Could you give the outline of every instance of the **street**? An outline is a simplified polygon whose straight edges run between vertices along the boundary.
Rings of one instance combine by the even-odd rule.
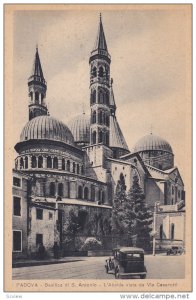
[[[13,269],[13,279],[75,279],[114,279],[114,275],[106,273],[104,265],[105,265],[105,259],[108,257],[80,257],[77,261],[58,264],[35,266],[16,268]],[[147,270],[147,279],[179,279],[184,278],[185,266],[185,256],[173,256],[159,255],[153,256],[148,254],[145,258],[145,263]]]

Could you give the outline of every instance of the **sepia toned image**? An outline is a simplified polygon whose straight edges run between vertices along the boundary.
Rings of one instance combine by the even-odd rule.
[[[191,147],[192,101],[191,55],[192,47],[192,5],[45,5],[4,5],[5,85],[5,198],[4,202],[5,220],[4,274],[6,291],[73,291],[191,291],[192,287],[192,151]]]

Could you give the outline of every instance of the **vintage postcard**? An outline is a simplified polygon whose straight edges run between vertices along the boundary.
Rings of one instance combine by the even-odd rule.
[[[5,96],[4,102],[5,128],[5,161],[4,238],[5,242],[4,257],[4,289],[9,292],[40,291],[65,291],[176,292],[192,291],[192,87],[192,5],[169,5],[129,5],[5,4],[4,9],[4,54],[5,70],[4,74]]]

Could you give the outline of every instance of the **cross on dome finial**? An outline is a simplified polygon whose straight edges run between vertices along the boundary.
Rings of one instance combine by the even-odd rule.
[[[153,127],[151,123],[150,130],[150,135],[152,135],[152,133]]]

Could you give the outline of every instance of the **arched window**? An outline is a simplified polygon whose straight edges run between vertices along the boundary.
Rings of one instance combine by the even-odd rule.
[[[65,159],[63,157],[62,162],[62,170],[65,170]]]
[[[35,156],[32,156],[32,168],[36,168],[37,166],[37,160]]]
[[[110,116],[106,115],[106,126],[110,127],[109,126],[109,117]]]
[[[94,103],[96,103],[96,90],[93,90],[91,96],[91,101],[92,105]]]
[[[93,144],[96,144],[96,131],[94,131],[92,135],[92,139],[93,141],[92,140]]]
[[[171,240],[175,239],[174,238],[175,232],[175,226],[172,222],[171,227]]]
[[[82,191],[82,186],[79,186],[78,189],[78,199],[82,199],[83,189]]]
[[[101,124],[103,123],[103,112],[100,110],[98,113],[98,123]]]
[[[99,103],[102,104],[104,103],[104,94],[102,90],[100,90],[99,93]]]
[[[102,194],[102,190],[100,189],[99,188],[98,199],[100,202],[101,200]]]
[[[163,238],[163,225],[161,223],[160,228],[160,240],[164,239]]]
[[[38,158],[38,168],[43,168],[43,158],[44,157],[40,156]]]
[[[81,169],[81,173],[83,176],[84,172],[84,166],[82,164]]]
[[[77,164],[77,174],[79,174],[80,168],[79,164]]]
[[[85,187],[84,190],[84,199],[87,200],[88,200],[89,192],[88,187]]]
[[[105,94],[105,103],[108,107],[109,105],[109,95],[107,91]]]
[[[94,66],[92,70],[92,76],[95,77],[97,76],[97,68]]]
[[[26,155],[25,160],[25,169],[28,169],[28,157]]]
[[[24,167],[24,162],[22,156],[20,159],[20,169],[23,169]]]
[[[35,92],[35,103],[39,103],[39,92]]]
[[[92,117],[92,122],[93,124],[96,123],[96,111],[94,111]]]
[[[101,130],[99,133],[99,143],[103,142],[103,134]]]
[[[47,159],[47,168],[52,168],[52,160],[50,156],[48,156]]]
[[[33,93],[32,90],[29,94],[29,95],[31,99],[32,102],[33,98]]]
[[[102,192],[102,198],[101,201],[103,205],[105,202],[105,194],[103,190]]]
[[[109,133],[107,131],[106,136],[106,145],[109,146]]]
[[[61,196],[62,198],[63,194],[63,183],[59,183],[58,186],[58,196]]]
[[[106,120],[105,116],[105,112],[102,112],[103,125],[104,123],[105,125],[106,121],[105,118]]]
[[[70,182],[67,182],[67,195],[69,199],[70,197]]]
[[[54,197],[55,196],[56,188],[55,189],[55,184],[56,183],[52,182],[50,184],[50,196]]]
[[[75,162],[73,162],[73,173],[75,173]]]
[[[42,92],[41,97],[41,104],[43,104],[44,94]]]
[[[71,172],[70,171],[70,161],[68,159],[67,164],[67,171]]]
[[[91,185],[91,200],[94,201],[95,201],[95,186],[93,185]]]
[[[56,157],[54,157],[53,162],[53,169],[58,169],[58,158]]]
[[[101,65],[99,68],[99,77],[103,77],[104,71],[103,67]]]

